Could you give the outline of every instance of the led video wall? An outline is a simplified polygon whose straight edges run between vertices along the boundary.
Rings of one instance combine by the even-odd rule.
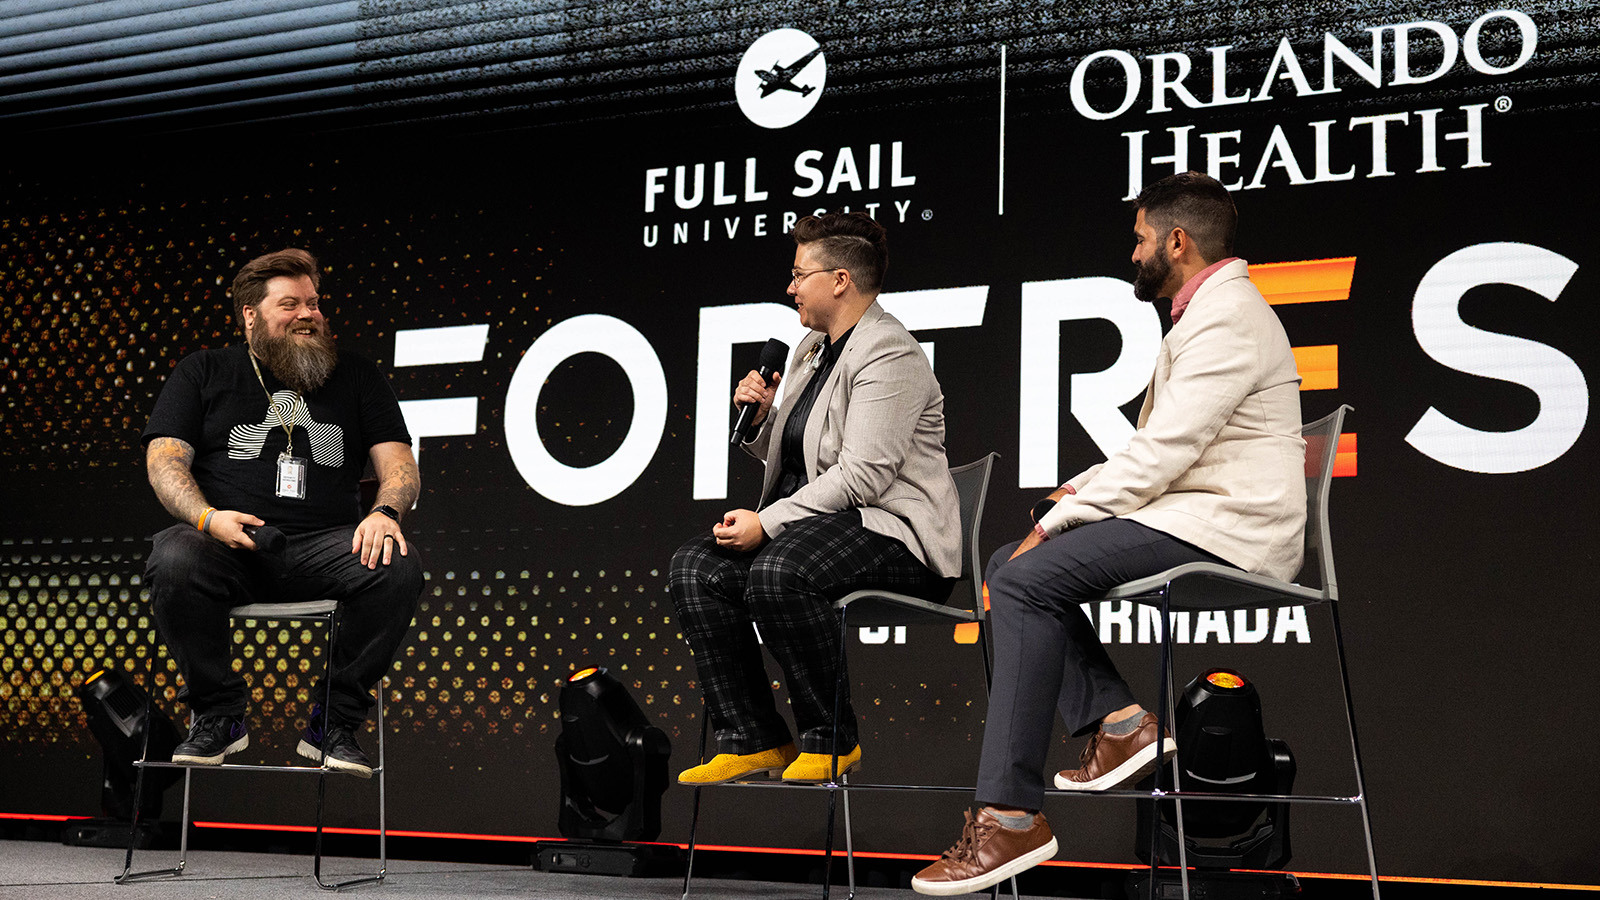
[[[339,342],[379,362],[402,402],[423,475],[423,495],[405,527],[427,564],[423,609],[386,685],[391,827],[422,832],[555,836],[557,696],[566,675],[588,663],[608,666],[673,742],[673,772],[698,758],[700,690],[664,586],[671,551],[732,508],[755,503],[760,466],[727,446],[730,390],[771,336],[795,343],[801,328],[784,292],[795,218],[823,209],[867,210],[887,225],[892,253],[882,301],[921,341],[943,386],[951,463],[1000,453],[980,540],[986,552],[1025,533],[1033,500],[1127,441],[1166,319],[1132,298],[1130,195],[1171,170],[1207,170],[1233,189],[1241,214],[1239,249],[1295,345],[1306,420],[1350,403],[1332,502],[1334,545],[1382,872],[1427,877],[1591,883],[1598,845],[1585,815],[1600,799],[1585,759],[1596,667],[1589,623],[1595,436],[1589,426],[1598,259],[1588,237],[1600,25],[1563,4],[1198,4],[1173,12],[1122,3],[1093,12],[1018,4],[591,4],[411,2],[361,6],[285,0],[226,17],[211,3],[26,3],[0,12],[0,331],[0,455],[7,502],[0,533],[0,754],[8,769],[0,813],[97,814],[99,761],[74,690],[102,664],[146,677],[152,628],[142,575],[148,535],[170,523],[146,483],[139,434],[168,372],[187,353],[240,340],[225,291],[240,263],[272,248],[303,245],[322,258],[324,306]],[[950,628],[860,629],[848,650],[870,781],[971,784],[986,710],[973,636]],[[1331,635],[1323,611],[1291,608],[1177,620],[1179,677],[1226,664],[1258,684],[1268,733],[1291,745],[1307,792],[1350,791]],[[236,628],[237,661],[252,685],[249,762],[291,761],[322,655],[315,632],[250,621]],[[708,793],[700,839],[744,846],[821,847],[822,797]],[[938,854],[954,835],[962,797],[871,794],[854,803],[858,850]],[[1046,808],[1072,861],[1132,862],[1134,811],[1125,801],[1060,798]],[[199,821],[306,824],[311,794],[212,775],[194,812]],[[1365,870],[1354,810],[1296,810],[1292,869],[1317,873]],[[1152,617],[1128,605],[1085,610],[1141,698],[1155,699]],[[336,824],[371,827],[366,784],[339,783]],[[686,840],[690,798],[675,786],[666,794],[663,840]],[[176,718],[176,669],[158,652],[148,684]],[[1051,762],[1073,765],[1078,745],[1062,739]]]

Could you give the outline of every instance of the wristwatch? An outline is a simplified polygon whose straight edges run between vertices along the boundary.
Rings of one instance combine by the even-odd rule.
[[[379,505],[372,510],[373,513],[380,513],[388,517],[398,523],[400,520],[400,514],[398,510],[388,505]]]

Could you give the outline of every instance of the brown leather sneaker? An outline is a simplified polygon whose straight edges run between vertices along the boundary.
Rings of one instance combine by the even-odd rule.
[[[1157,764],[1157,720],[1155,715],[1147,712],[1133,732],[1127,735],[1109,735],[1102,729],[1093,736],[1080,757],[1081,766],[1077,771],[1060,771],[1054,778],[1054,785],[1061,790],[1094,791],[1109,790],[1131,783],[1152,772]],[[1177,753],[1177,746],[1170,734],[1163,732],[1159,757],[1163,763]]]
[[[1042,813],[1035,813],[1033,826],[1023,831],[1005,828],[985,809],[980,809],[975,816],[970,810],[964,812],[965,823],[961,837],[940,859],[912,878],[912,889],[921,894],[944,896],[975,892],[999,883],[1054,856],[1057,851],[1057,843]]]

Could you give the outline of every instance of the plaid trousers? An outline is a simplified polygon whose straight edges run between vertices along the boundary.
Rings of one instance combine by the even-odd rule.
[[[937,601],[948,595],[952,582],[933,573],[899,541],[865,529],[856,509],[801,519],[755,552],[736,552],[718,546],[709,532],[688,541],[673,556],[669,584],[678,620],[694,656],[719,753],[749,754],[788,744],[793,738],[777,710],[752,623],[783,671],[803,753],[831,753],[834,727],[834,695],[839,659],[839,620],[830,603],[857,589],[877,587]],[[838,730],[841,753],[857,745],[856,721],[846,690]]]

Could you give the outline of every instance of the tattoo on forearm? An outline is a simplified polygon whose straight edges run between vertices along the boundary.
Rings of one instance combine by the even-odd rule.
[[[190,471],[195,454],[193,447],[181,439],[162,437],[151,441],[147,449],[147,472],[150,483],[161,503],[175,517],[192,525],[209,505]]]
[[[387,471],[380,474],[380,485],[375,505],[389,505],[403,514],[411,509],[420,494],[420,475],[415,463],[397,464],[392,465]]]

